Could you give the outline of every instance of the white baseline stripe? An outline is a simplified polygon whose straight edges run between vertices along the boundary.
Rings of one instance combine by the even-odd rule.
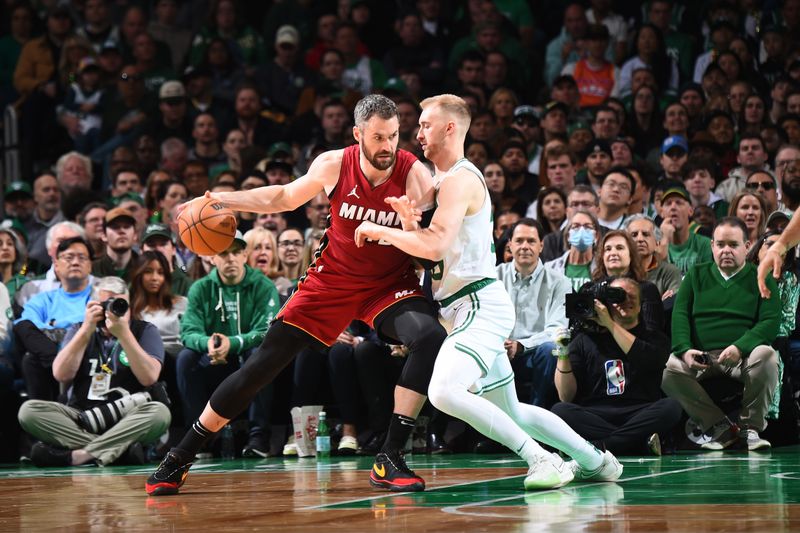
[[[326,504],[306,507],[300,510],[311,510],[322,509],[347,504],[371,501],[402,495],[414,494],[416,493],[415,492],[387,492],[373,497],[361,498]],[[466,486],[479,483],[499,481],[503,480],[516,478],[524,476],[526,474],[517,474],[519,475],[501,477],[454,484],[436,487],[425,491],[429,492],[461,486]]]
[[[505,501],[523,498],[525,493],[521,494],[492,500],[488,500],[447,507],[442,508],[442,511],[451,514],[470,516],[478,516],[477,514],[459,511],[463,508],[472,507],[485,506]],[[643,475],[619,480],[615,483],[621,483],[648,478],[652,478],[691,471],[711,468],[719,465],[707,465],[659,473]],[[580,486],[568,487],[573,490],[580,490],[581,488],[597,486],[593,484],[586,484]],[[557,492],[561,489],[553,489],[550,491],[544,491],[537,493],[540,494],[550,492]],[[488,513],[481,516],[495,516]]]

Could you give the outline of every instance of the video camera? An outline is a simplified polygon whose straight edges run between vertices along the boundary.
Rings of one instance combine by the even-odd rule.
[[[101,434],[114,425],[129,412],[134,408],[147,402],[156,401],[169,406],[170,400],[165,385],[161,382],[157,382],[143,391],[132,394],[122,388],[111,389],[105,396],[110,401],[79,413],[77,422],[79,426],[89,432],[96,434]]]
[[[594,301],[598,300],[607,307],[624,302],[627,296],[625,290],[619,287],[612,287],[608,281],[586,282],[577,293],[566,294],[566,316],[569,320],[569,326],[571,330],[585,330],[600,331],[600,327],[590,319],[597,316],[594,307]]]

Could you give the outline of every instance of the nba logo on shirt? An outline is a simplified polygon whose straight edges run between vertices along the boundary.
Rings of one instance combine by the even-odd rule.
[[[625,385],[625,376],[623,362],[620,360],[607,360],[605,364],[607,383],[607,395],[621,395],[624,393]]]

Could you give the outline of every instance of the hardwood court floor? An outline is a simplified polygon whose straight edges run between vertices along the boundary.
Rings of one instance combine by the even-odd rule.
[[[428,489],[423,493],[386,493],[370,490],[367,480],[371,457],[333,458],[326,463],[310,459],[284,459],[216,461],[195,464],[180,496],[149,498],[144,493],[144,480],[153,467],[38,469],[34,467],[0,469],[0,531],[263,531],[426,532],[430,531],[547,532],[711,531],[762,532],[800,531],[800,447],[787,447],[767,453],[738,454],[717,452],[663,457],[622,458],[626,471],[618,484],[573,483],[559,490],[525,493],[522,489],[523,463],[510,455],[409,456],[409,464],[427,479]]]

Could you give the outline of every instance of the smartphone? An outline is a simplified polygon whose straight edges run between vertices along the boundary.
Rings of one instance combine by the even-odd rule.
[[[710,356],[708,352],[702,352],[704,353],[696,354],[694,357],[695,361],[698,363],[705,365],[710,365],[711,361]]]
[[[221,338],[220,336],[215,334],[214,336],[213,334],[214,339],[213,344],[214,348],[219,348],[221,345]]]

